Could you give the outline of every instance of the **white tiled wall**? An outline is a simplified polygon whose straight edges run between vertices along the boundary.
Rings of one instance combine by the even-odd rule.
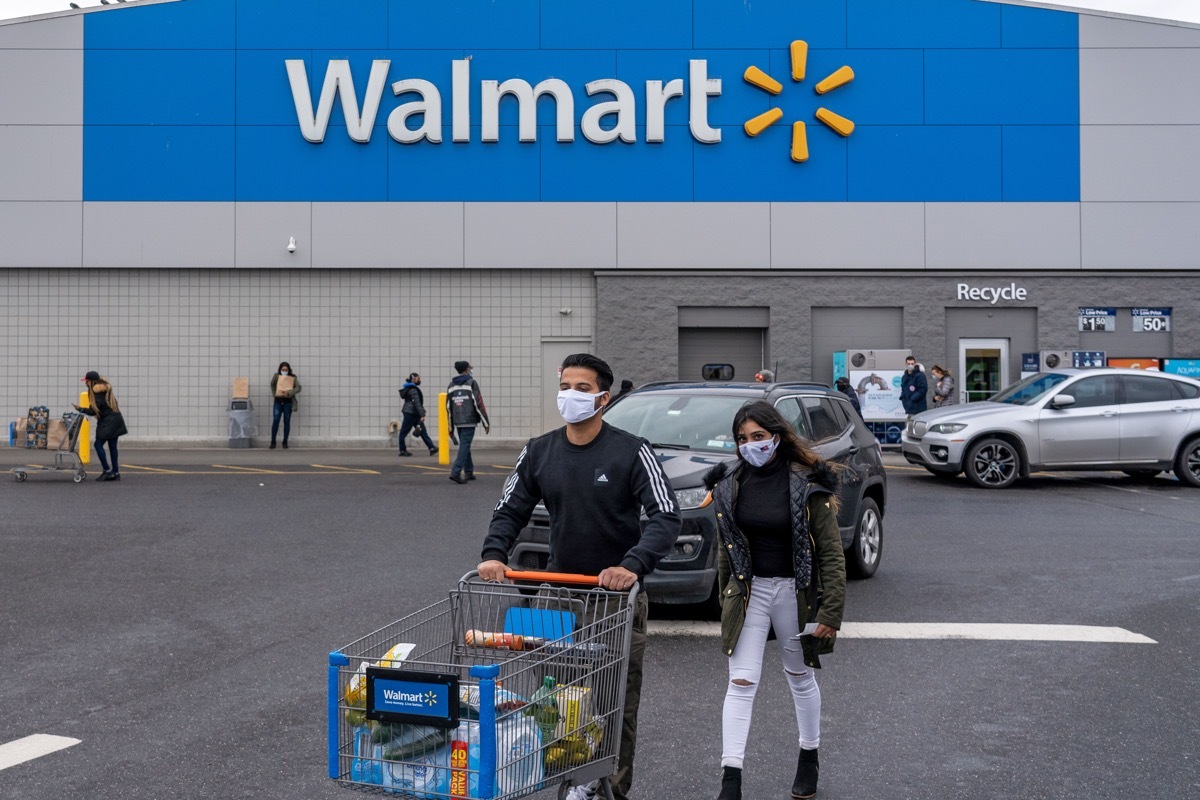
[[[490,441],[521,440],[540,432],[544,381],[540,372],[542,339],[558,337],[593,338],[595,311],[595,284],[590,272],[562,270],[254,270],[112,269],[108,270],[0,269],[0,420],[13,420],[34,404],[47,404],[55,417],[76,400],[84,372],[93,368],[111,379],[130,428],[129,442],[223,442],[228,434],[226,411],[232,377],[248,374],[261,434],[270,434],[269,380],[280,360],[289,360],[303,385],[292,433],[298,444],[386,442],[386,422],[401,417],[397,391],[409,371],[422,373],[427,402],[433,404],[453,375],[453,362],[464,358],[473,364],[494,424]]]

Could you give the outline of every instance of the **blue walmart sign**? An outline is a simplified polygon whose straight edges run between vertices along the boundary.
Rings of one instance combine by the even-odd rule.
[[[964,0],[612,0],[601,5],[581,0],[322,0],[186,0],[85,16],[84,199],[142,201],[1079,201],[1078,18],[1071,14]],[[822,77],[839,75],[835,100],[819,95]],[[797,44],[805,45],[799,74]]]

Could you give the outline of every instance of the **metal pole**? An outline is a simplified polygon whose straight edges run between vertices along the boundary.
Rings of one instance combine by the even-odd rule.
[[[441,392],[438,396],[438,460],[440,465],[446,466],[450,465],[450,423],[447,408],[448,392]]]

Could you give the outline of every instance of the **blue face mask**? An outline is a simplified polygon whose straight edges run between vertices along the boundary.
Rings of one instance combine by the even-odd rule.
[[[772,437],[772,439],[758,442],[748,442],[739,446],[739,451],[743,459],[753,467],[761,467],[768,463],[774,455],[779,443],[778,437]]]

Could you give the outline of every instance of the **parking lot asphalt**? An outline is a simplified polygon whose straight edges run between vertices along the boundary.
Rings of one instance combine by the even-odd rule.
[[[334,798],[351,796],[324,777],[324,677],[327,652],[442,597],[472,565],[514,451],[476,451],[479,480],[460,487],[429,456],[400,459],[389,451],[129,450],[121,484],[73,483],[53,474],[0,484],[0,745],[37,733],[70,737],[80,744],[0,771],[0,798]],[[1036,476],[1002,493],[934,479],[888,455],[890,491],[882,566],[875,578],[849,585],[847,623],[1063,624],[1119,628],[1153,639],[1153,644],[844,638],[819,675],[824,699],[821,798],[971,798],[1194,797],[1200,792],[1200,725],[1197,710],[1200,591],[1200,494],[1166,476],[1140,483],[1112,473]],[[716,795],[725,662],[711,633],[697,626],[695,635],[653,634],[648,654],[635,795],[647,798],[690,798]],[[795,723],[771,644],[745,772],[747,798],[786,797],[795,757]],[[0,450],[0,464],[47,462],[34,451]],[[655,622],[690,620],[696,610],[655,606]]]

